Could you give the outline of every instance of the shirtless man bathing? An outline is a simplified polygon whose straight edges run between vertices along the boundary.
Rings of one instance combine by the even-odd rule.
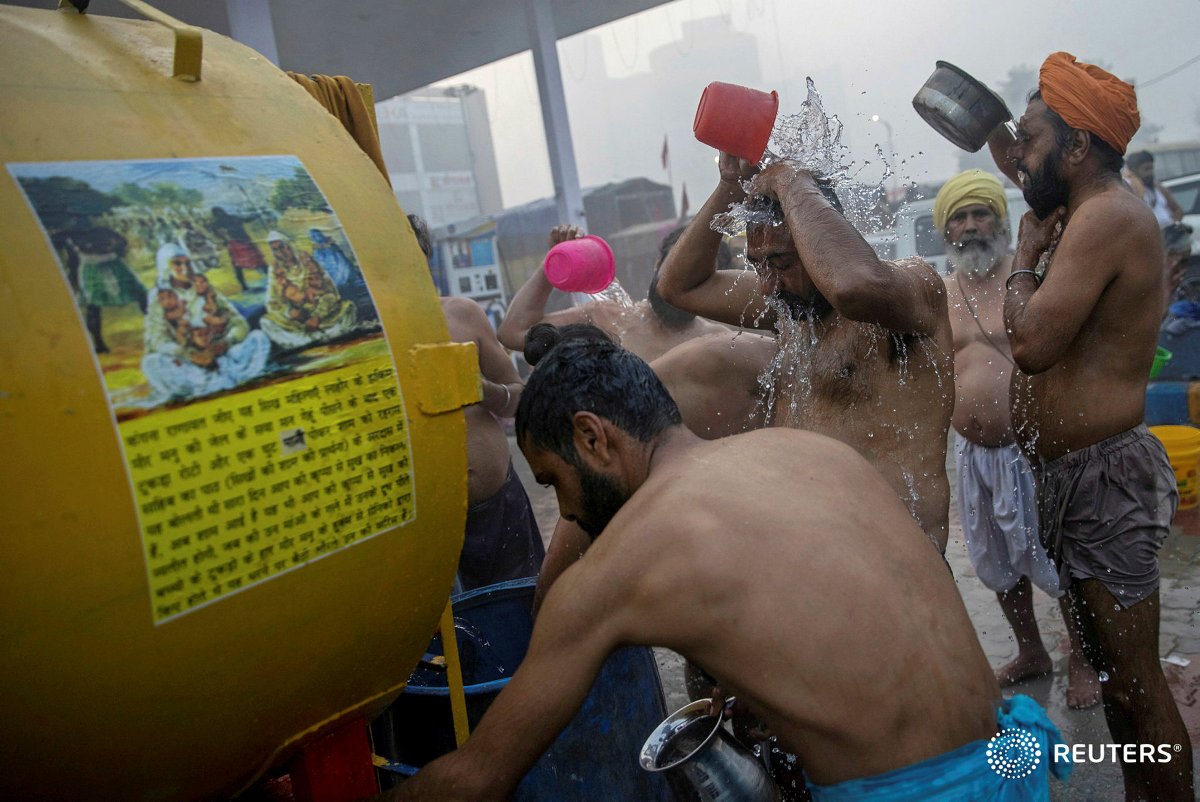
[[[864,782],[893,791],[939,781],[923,798],[946,801],[994,797],[1002,788],[1016,799],[1048,799],[1048,760],[1024,780],[1005,779],[988,765],[985,751],[999,727],[1019,726],[1031,732],[1048,755],[1059,735],[1040,708],[1025,696],[1003,702],[953,580],[895,493],[863,458],[842,443],[810,432],[763,430],[704,442],[684,427],[674,403],[647,364],[605,339],[565,341],[546,356],[530,378],[517,413],[518,440],[538,480],[554,486],[562,513],[596,537],[595,543],[553,586],[537,621],[527,656],[463,748],[432,763],[394,792],[398,799],[504,800],[578,709],[608,653],[625,644],[666,645],[698,663],[749,706],[807,766],[814,799],[848,793]]]
[[[883,262],[841,213],[833,191],[790,162],[775,162],[760,172],[735,156],[720,154],[720,183],[664,261],[657,288],[669,303],[721,323],[779,331],[779,348],[773,369],[772,425],[818,432],[850,445],[877,468],[941,552],[946,547],[949,489],[945,466],[947,436],[953,404],[953,346],[944,285],[935,270],[921,259]],[[753,202],[769,207],[773,222],[749,227],[746,256],[757,272],[715,270],[712,263],[722,235],[709,227],[710,221],[733,203],[747,200],[741,182],[753,175],[749,190]]]
[[[1117,744],[1173,744],[1181,747],[1167,763],[1122,762],[1127,799],[1193,800],[1192,753],[1188,735],[1159,663],[1159,552],[1179,500],[1165,449],[1143,424],[1146,388],[1161,319],[1163,260],[1161,235],[1152,211],[1121,179],[1122,155],[1140,123],[1134,88],[1102,69],[1058,51],[1041,66],[1039,84],[1013,136],[1002,126],[988,140],[999,167],[1021,186],[1031,211],[1024,216],[1003,305],[1016,368],[1010,404],[1017,437],[1036,474],[1041,538],[1056,562],[1092,666],[1110,677],[1102,686],[1105,716]]]

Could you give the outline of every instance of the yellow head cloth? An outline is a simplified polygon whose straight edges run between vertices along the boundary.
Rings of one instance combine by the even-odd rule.
[[[1008,212],[1007,201],[1003,185],[995,176],[978,169],[973,169],[961,173],[946,181],[937,194],[933,208],[934,221],[938,231],[944,233],[947,222],[956,211],[965,206],[977,204],[985,204],[1001,219],[1007,218]]]

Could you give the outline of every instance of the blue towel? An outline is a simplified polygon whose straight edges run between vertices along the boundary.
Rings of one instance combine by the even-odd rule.
[[[1055,762],[1053,754],[1054,745],[1063,743],[1060,732],[1037,702],[1025,695],[1016,695],[1002,704],[996,716],[1001,734],[994,739],[974,741],[952,751],[910,766],[873,776],[825,786],[808,783],[814,802],[961,802],[965,800],[993,800],[997,802],[1020,802],[1049,800],[1049,776],[1051,772],[1059,779],[1067,779],[1073,767],[1069,761]],[[1027,776],[1018,776],[1028,771],[1034,758],[1038,761]],[[1018,732],[1005,735],[1006,729]]]

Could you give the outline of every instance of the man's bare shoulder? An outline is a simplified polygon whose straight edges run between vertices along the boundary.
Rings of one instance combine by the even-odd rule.
[[[1082,202],[1070,218],[1067,229],[1074,228],[1073,234],[1082,234],[1086,236],[1100,236],[1108,248],[1123,241],[1139,249],[1149,242],[1157,241],[1161,236],[1157,221],[1149,206],[1124,183],[1120,183],[1094,195]],[[1121,232],[1122,237],[1112,237],[1113,232]]]
[[[445,318],[450,332],[450,339],[456,342],[464,342],[473,341],[486,334],[494,336],[491,325],[479,304],[470,298],[458,297],[444,297],[440,299]]]
[[[939,274],[934,266],[922,257],[914,255],[893,260],[885,260],[885,264],[888,264],[897,269],[916,271],[926,274],[930,277],[942,280],[943,277]]]
[[[722,328],[720,330],[695,337],[676,346],[654,360],[651,365],[656,372],[685,370],[696,379],[719,377],[728,374],[730,370],[748,370],[757,374],[767,367],[778,348],[777,340],[771,336],[749,332],[735,332]]]

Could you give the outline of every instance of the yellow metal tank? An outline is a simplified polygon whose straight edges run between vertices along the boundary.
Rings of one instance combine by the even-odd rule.
[[[378,709],[398,692],[436,625],[447,597],[462,539],[466,493],[464,406],[478,394],[474,349],[450,345],[431,278],[402,212],[375,167],[334,119],[301,88],[251,49],[205,31],[200,81],[173,78],[173,32],[160,24],[0,6],[0,439],[6,452],[0,463],[0,723],[0,798],[164,799],[229,797],[308,738]]]

